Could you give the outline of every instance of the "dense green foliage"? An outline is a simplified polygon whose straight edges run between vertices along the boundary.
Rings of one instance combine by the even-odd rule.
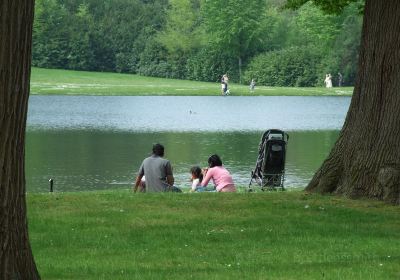
[[[211,193],[155,194],[134,194],[128,190],[122,191],[39,194],[29,194],[27,198],[31,245],[37,265],[43,279],[287,279],[398,279],[399,274],[400,226],[398,222],[400,215],[399,208],[372,201],[356,201],[326,196],[308,195],[302,192],[248,193],[227,194]]]
[[[295,11],[283,9],[285,0],[244,1],[236,0],[221,1],[191,0],[101,0],[36,0],[33,40],[33,65],[39,67],[81,70],[131,73],[149,76],[217,82],[223,73],[228,73],[231,81],[247,84],[254,77],[259,85],[288,86],[309,86],[322,85],[325,74],[330,72],[335,77],[339,71],[343,74],[345,85],[353,85],[357,69],[357,57],[362,17],[359,12],[359,2],[351,4],[346,8],[342,7],[335,15],[326,15],[318,7],[308,3]],[[291,1],[292,7],[296,5],[296,1]],[[297,57],[292,65],[293,57]]]
[[[360,12],[363,10],[364,0],[337,0],[333,1],[329,0],[313,0],[313,3],[319,7],[324,11],[328,13],[334,13],[338,14],[342,12],[346,6],[347,7],[350,3],[356,2],[358,5]],[[310,0],[287,0],[286,7],[294,9],[296,9],[308,2],[310,2]]]
[[[300,86],[314,85],[318,83],[318,66],[321,59],[321,56],[316,49],[309,49],[296,47],[267,52],[255,57],[249,65],[247,70],[245,79],[250,81],[253,77],[260,84],[264,84],[270,86]]]

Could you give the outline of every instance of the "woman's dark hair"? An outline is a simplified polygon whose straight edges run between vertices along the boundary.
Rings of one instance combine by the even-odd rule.
[[[158,156],[163,157],[164,155],[164,146],[160,144],[156,143],[158,144],[154,144],[152,149],[153,153],[154,154]]]
[[[215,154],[209,157],[208,162],[210,168],[217,166],[222,166],[222,162],[219,156]]]
[[[201,168],[198,166],[193,166],[190,170],[191,174],[194,174],[198,179],[199,177],[199,181],[201,182],[203,178],[203,176]]]

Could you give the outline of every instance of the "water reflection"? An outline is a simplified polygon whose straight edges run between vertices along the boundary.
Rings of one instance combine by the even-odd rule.
[[[189,186],[189,168],[193,165],[205,166],[209,155],[216,153],[220,155],[225,165],[232,173],[236,184],[245,186],[249,183],[251,171],[254,167],[258,151],[258,145],[262,132],[273,127],[290,132],[286,169],[287,175],[286,186],[305,186],[315,170],[326,156],[337,137],[337,130],[341,128],[350,101],[349,97],[215,97],[159,97],[77,96],[31,96],[29,102],[26,165],[28,191],[48,191],[48,178],[54,178],[56,190],[60,191],[126,188],[131,185],[141,162],[150,152],[152,143],[161,142],[166,148],[166,156],[173,164],[176,181],[179,186]]]
[[[118,188],[127,188],[131,186],[142,160],[150,154],[152,143],[161,142],[166,147],[166,158],[170,159],[173,166],[177,184],[181,186],[189,186],[189,168],[193,165],[206,166],[209,155],[216,153],[220,155],[224,163],[233,175],[236,184],[247,186],[250,179],[250,171],[254,168],[258,150],[258,145],[262,132],[122,132],[91,130],[76,130],[59,129],[55,130],[29,130],[27,134],[26,173],[28,191],[48,191],[48,178],[54,178],[56,191],[88,190]],[[286,165],[287,175],[286,186],[305,186],[314,172],[319,166],[336,140],[338,131],[288,131],[290,135]]]

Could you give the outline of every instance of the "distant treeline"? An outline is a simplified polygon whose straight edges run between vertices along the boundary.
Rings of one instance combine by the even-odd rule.
[[[35,18],[33,34],[33,65],[37,67],[132,73],[149,76],[207,81],[218,81],[222,73],[228,73],[231,81],[247,83],[254,77],[258,85],[283,86],[307,86],[322,85],[326,72],[337,78],[337,72],[342,72],[345,85],[353,85],[356,73],[362,18],[359,12],[359,4],[350,5],[339,15],[326,15],[310,3],[295,11],[283,9],[285,0],[211,0],[36,0]]]

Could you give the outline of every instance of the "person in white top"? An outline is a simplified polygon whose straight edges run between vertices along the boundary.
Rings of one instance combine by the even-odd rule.
[[[191,192],[202,191],[200,190],[204,188],[202,187],[201,186],[201,182],[203,178],[203,176],[201,168],[199,166],[195,166],[190,169],[191,175],[192,187],[191,185]]]
[[[229,95],[228,83],[229,79],[227,74],[224,74],[221,79],[221,83],[222,89],[221,87],[222,93],[222,95]]]
[[[326,78],[325,78],[324,82],[326,86],[326,88],[332,88],[332,78],[331,74],[326,74]]]

